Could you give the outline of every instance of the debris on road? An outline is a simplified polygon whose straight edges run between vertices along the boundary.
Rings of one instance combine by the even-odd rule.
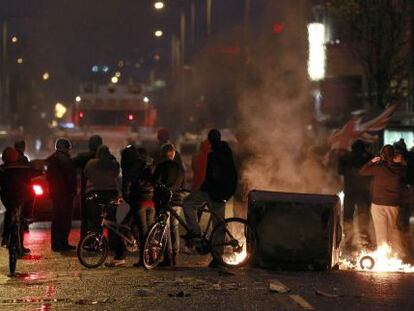
[[[142,297],[146,297],[153,296],[155,295],[154,291],[150,290],[151,289],[142,288],[138,288],[135,292],[135,296]]]
[[[275,292],[283,294],[283,293],[287,293],[291,291],[291,289],[286,286],[279,281],[274,279],[270,281],[269,288],[270,292]]]
[[[185,297],[189,297],[192,295],[183,291],[181,291],[175,294],[168,294],[169,297],[181,297],[179,298]]]
[[[315,293],[316,295],[324,297],[333,298],[339,297],[339,295],[337,294],[333,294],[322,291],[316,288],[314,288]]]

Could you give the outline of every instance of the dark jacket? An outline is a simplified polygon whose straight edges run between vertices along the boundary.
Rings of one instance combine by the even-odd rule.
[[[369,196],[370,194],[371,177],[367,176],[362,176],[359,171],[363,165],[372,159],[372,155],[367,152],[348,152],[340,157],[338,161],[338,173],[344,177],[344,193],[359,196]]]
[[[182,205],[182,197],[180,191],[184,184],[184,172],[181,166],[174,160],[166,160],[158,164],[153,175],[153,183],[159,183],[164,185],[173,191],[173,195],[171,203],[172,206]]]
[[[18,150],[17,151],[19,155],[18,160],[17,162],[23,164],[27,165],[29,164],[29,160],[28,158],[22,151]]]
[[[398,163],[390,163],[383,161],[376,163],[369,161],[360,169],[360,174],[363,176],[373,176],[372,189],[372,202],[377,205],[398,206],[401,204],[401,200],[405,185],[404,180],[406,176],[406,168]]]
[[[97,151],[96,158],[90,160],[87,164],[85,168],[84,173],[87,179],[86,188],[86,193],[93,191],[108,191],[117,190],[117,179],[119,175],[120,167],[117,161],[109,152],[103,151],[102,145]]]
[[[131,205],[136,205],[138,202],[149,201],[153,199],[153,187],[151,183],[151,172],[150,168],[146,166],[146,163],[142,160],[136,157],[135,161],[122,169],[122,191],[124,200]]]
[[[89,151],[87,152],[79,153],[75,158],[74,156],[73,161],[76,167],[81,173],[81,183],[80,187],[81,195],[84,196],[86,192],[86,185],[87,179],[84,173],[84,170],[87,164],[91,159],[95,158],[96,152],[97,151]]]
[[[208,156],[206,175],[205,181],[200,189],[208,193],[212,200],[217,201],[221,201],[228,200],[235,192],[237,185],[237,174],[231,149],[226,142],[222,141],[212,146],[212,150]]]
[[[50,157],[46,159],[46,163],[47,167],[46,175],[49,187],[49,191],[52,199],[57,198],[64,196],[68,196],[72,197],[76,195],[77,188],[77,184],[76,169],[74,164],[71,159],[69,154],[57,151],[50,156]]]
[[[0,196],[2,201],[6,208],[10,205],[14,206],[25,203],[30,197],[30,193],[28,193],[29,186],[32,178],[42,175],[42,171],[33,169],[26,165],[19,163],[15,163],[7,165],[0,165]]]

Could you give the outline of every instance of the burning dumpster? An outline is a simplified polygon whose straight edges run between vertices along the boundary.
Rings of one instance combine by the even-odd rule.
[[[253,190],[249,193],[248,210],[248,221],[256,231],[258,242],[255,254],[254,264],[261,267],[268,268],[295,269],[309,269],[324,270],[337,268],[339,261],[339,246],[341,238],[340,215],[340,202],[338,197],[334,195],[303,194],[262,191]]]

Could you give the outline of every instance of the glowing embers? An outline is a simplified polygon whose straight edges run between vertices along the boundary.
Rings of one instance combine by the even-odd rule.
[[[389,245],[385,244],[374,251],[363,251],[355,258],[351,260],[341,259],[340,269],[345,270],[372,271],[370,272],[395,272],[414,273],[414,267],[409,264],[404,263],[398,256],[398,255],[394,253]]]

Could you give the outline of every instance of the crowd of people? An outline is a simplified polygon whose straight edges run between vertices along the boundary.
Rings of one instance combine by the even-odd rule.
[[[108,220],[120,222],[130,227],[142,246],[148,229],[155,222],[157,197],[153,187],[161,183],[173,192],[170,205],[178,213],[183,212],[190,232],[184,238],[185,242],[200,238],[199,209],[206,205],[224,219],[226,202],[235,194],[238,181],[238,176],[232,151],[228,144],[222,140],[220,131],[212,129],[205,140],[201,142],[199,152],[193,157],[192,164],[193,176],[190,195],[184,197],[182,192],[184,185],[184,168],[180,154],[171,142],[166,128],[157,131],[158,147],[152,154],[143,148],[131,143],[121,151],[120,164],[99,135],[92,135],[89,140],[89,151],[70,157],[71,143],[67,138],[59,138],[55,144],[55,152],[45,160],[46,171],[33,167],[24,154],[25,146],[24,140],[16,142],[14,147],[6,147],[2,154],[3,163],[0,167],[0,197],[6,209],[2,245],[6,247],[14,213],[17,208],[30,209],[34,205],[30,189],[31,179],[45,173],[48,182],[53,212],[51,228],[51,247],[53,251],[60,252],[75,250],[75,246],[69,244],[75,194],[80,193],[81,220],[80,237],[84,237],[89,231],[99,230],[101,223],[101,203],[106,204],[121,195],[130,208],[124,219],[116,219],[116,210],[108,209]],[[352,254],[363,249],[373,250],[386,244],[405,261],[413,262],[409,229],[409,220],[413,203],[414,169],[414,152],[408,151],[403,139],[393,145],[383,146],[378,157],[368,152],[364,143],[358,140],[352,146],[352,150],[342,153],[338,159],[338,173],[343,176],[344,195],[343,214],[345,239],[343,244],[344,254]],[[168,227],[168,246],[162,265],[175,265],[178,254],[183,247],[180,242],[179,224],[177,219],[171,218]],[[105,265],[112,267],[125,265],[127,253],[123,242],[119,236],[109,230],[109,242],[115,256]],[[92,194],[97,200],[86,200]],[[133,265],[142,266],[139,261]],[[218,264],[211,261],[211,266]],[[24,247],[25,252],[31,251]]]
[[[45,171],[33,168],[24,154],[24,142],[16,142],[15,147],[7,147],[2,154],[3,163],[0,167],[0,197],[6,209],[2,245],[7,246],[14,210],[30,204],[32,197],[30,189],[31,179],[44,173],[48,183],[53,212],[51,227],[51,249],[56,252],[64,252],[76,249],[75,245],[70,245],[68,240],[71,229],[74,199],[78,191],[80,195],[81,219],[80,238],[84,237],[89,231],[99,230],[101,222],[101,204],[106,205],[120,195],[130,208],[124,219],[116,219],[116,209],[108,209],[107,218],[130,226],[142,245],[149,227],[153,224],[156,214],[156,194],[153,189],[160,183],[172,191],[171,207],[177,212],[183,207],[185,218],[191,230],[186,240],[195,239],[200,236],[197,209],[206,203],[212,209],[224,218],[225,202],[234,194],[237,183],[237,175],[231,150],[228,144],[221,139],[221,133],[214,128],[210,131],[206,140],[202,142],[199,153],[194,156],[192,165],[194,177],[190,196],[183,198],[184,176],[184,167],[179,153],[169,139],[169,132],[165,129],[159,129],[157,135],[159,145],[152,155],[134,144],[127,145],[121,152],[120,164],[99,135],[92,135],[89,140],[89,151],[70,157],[71,143],[67,138],[59,138],[55,144],[55,152],[45,160]],[[181,249],[178,220],[171,218],[168,233],[168,248],[161,265],[175,265],[177,256]],[[126,250],[122,239],[110,230],[108,239],[115,257],[105,265],[112,267],[125,265]],[[86,200],[92,194],[97,200]],[[133,266],[140,266],[143,264],[139,261]],[[81,187],[76,184],[79,178]]]
[[[411,263],[413,259],[409,229],[409,220],[411,212],[412,198],[412,188],[414,184],[414,152],[408,151],[405,143],[402,139],[392,145],[385,145],[381,148],[379,156],[373,156],[367,150],[365,144],[361,141],[356,141],[352,146],[352,150],[342,155],[338,162],[338,173],[343,175],[344,185],[344,196],[343,213],[345,240],[344,245],[345,254],[352,254],[360,249],[373,250],[382,246],[387,246],[391,248],[392,252],[405,261]],[[354,221],[356,214],[358,221]]]

